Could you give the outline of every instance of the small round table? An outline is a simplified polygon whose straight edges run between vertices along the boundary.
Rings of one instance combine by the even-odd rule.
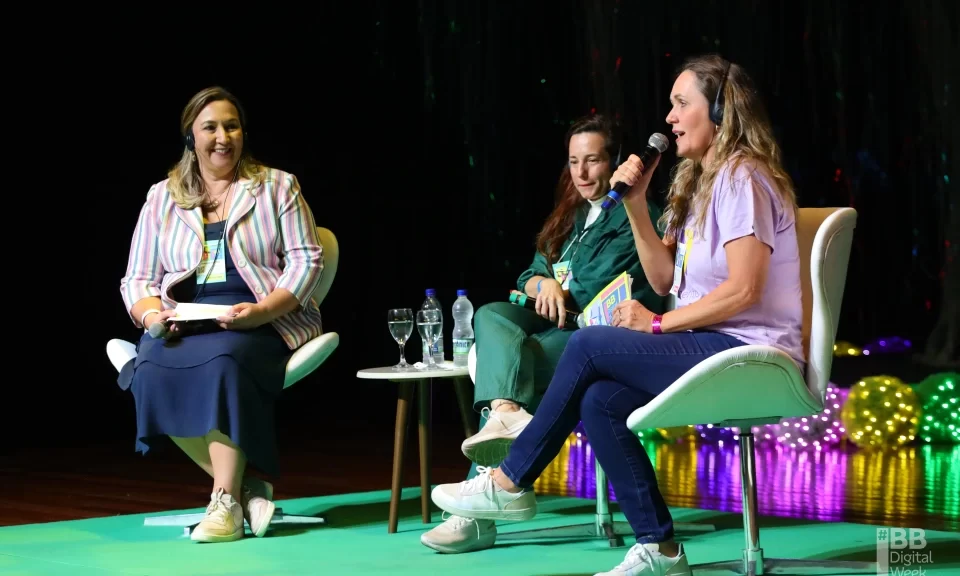
[[[419,443],[422,517],[425,524],[432,523],[430,504],[431,415],[432,387],[434,379],[452,378],[466,438],[477,433],[474,419],[472,386],[467,367],[455,367],[451,361],[445,361],[441,368],[431,370],[411,368],[406,371],[395,371],[392,366],[371,368],[358,371],[357,377],[361,379],[386,380],[399,383],[395,433],[391,495],[389,511],[388,533],[395,533],[397,529],[408,415],[414,394],[414,384],[418,382],[419,398]]]

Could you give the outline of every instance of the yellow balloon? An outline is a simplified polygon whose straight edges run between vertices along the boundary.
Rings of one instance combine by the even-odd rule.
[[[859,447],[891,447],[904,445],[914,441],[918,430],[921,409],[919,399],[912,388],[895,377],[882,375],[864,378],[850,388],[848,397],[841,411],[841,419],[849,439]]]
[[[863,353],[863,349],[845,341],[837,341],[834,346],[834,355],[839,357],[848,356],[859,356]]]
[[[697,432],[694,425],[690,425],[686,426],[678,426],[666,428],[657,428],[664,440],[673,441],[691,441],[695,440],[697,436]]]

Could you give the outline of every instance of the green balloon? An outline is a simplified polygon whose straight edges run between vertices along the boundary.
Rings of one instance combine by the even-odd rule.
[[[960,374],[952,372],[933,374],[914,386],[915,391],[920,400],[922,407],[921,418],[918,435],[924,443],[938,443],[955,444],[960,443],[960,390]]]

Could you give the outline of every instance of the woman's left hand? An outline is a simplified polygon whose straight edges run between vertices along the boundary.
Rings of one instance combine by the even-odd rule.
[[[249,303],[245,302],[234,305],[227,316],[218,317],[217,321],[221,328],[228,330],[243,330],[256,328],[270,321],[267,311],[259,304]]]
[[[622,327],[646,333],[652,333],[652,321],[654,314],[636,300],[631,299],[619,303],[615,308],[612,316],[613,326]]]

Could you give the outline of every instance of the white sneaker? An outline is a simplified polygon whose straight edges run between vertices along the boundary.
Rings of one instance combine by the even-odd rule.
[[[257,537],[263,537],[268,529],[276,508],[276,503],[272,502],[273,494],[273,486],[268,482],[252,477],[244,478],[243,491],[241,501],[244,517],[250,527],[252,533]]]
[[[641,544],[637,543],[627,553],[625,560],[619,565],[608,572],[599,573],[594,576],[693,576],[684,552],[683,545],[679,544],[679,551],[677,556],[672,558],[659,553],[659,544]]]
[[[211,494],[211,501],[207,508],[205,517],[194,529],[191,534],[191,540],[201,542],[228,542],[241,539],[244,534],[244,525],[243,510],[238,502],[221,488],[216,492]]]
[[[471,552],[490,548],[494,545],[497,534],[495,523],[490,520],[479,520],[453,515],[443,523],[422,535],[420,540],[422,544],[439,552],[451,554]]]
[[[523,490],[517,493],[512,493],[503,489],[493,480],[491,468],[477,466],[478,475],[473,479],[455,484],[444,484],[436,486],[432,492],[432,500],[440,509],[455,515],[473,519],[517,521],[527,520],[536,516],[537,508],[534,492]]]
[[[516,411],[493,411],[488,408],[483,408],[481,414],[487,419],[483,427],[479,432],[462,443],[462,451],[467,458],[481,466],[495,466],[502,462],[514,441],[534,417],[524,409]]]

